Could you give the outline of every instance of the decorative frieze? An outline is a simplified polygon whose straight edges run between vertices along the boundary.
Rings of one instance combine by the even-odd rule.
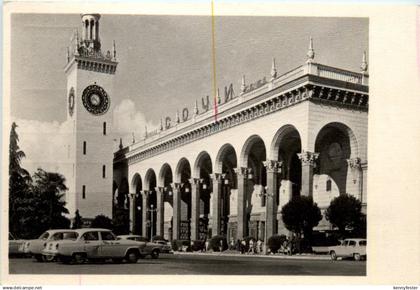
[[[147,159],[164,152],[173,150],[176,148],[198,140],[219,132],[256,119],[287,108],[307,100],[332,106],[337,106],[346,107],[363,111],[367,110],[368,95],[363,93],[359,93],[322,86],[306,85],[299,88],[279,94],[274,94],[266,100],[251,107],[246,108],[226,117],[222,117],[216,122],[199,127],[168,140],[162,142],[151,147],[140,151],[128,157],[128,163],[131,164]],[[115,153],[115,162],[119,162],[119,158],[125,158],[126,154],[130,155],[128,151],[125,155]],[[159,142],[158,139],[153,142]]]

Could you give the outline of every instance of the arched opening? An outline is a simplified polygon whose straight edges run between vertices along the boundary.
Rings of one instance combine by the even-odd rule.
[[[234,148],[231,144],[226,144],[221,147],[216,158],[215,167],[217,172],[222,173],[222,189],[220,197],[220,234],[225,235],[229,241],[231,239],[237,240],[238,227],[237,216],[237,181],[235,171],[238,165],[236,152]]]
[[[142,181],[140,176],[137,172],[133,177],[131,185],[133,190],[136,195],[136,199],[135,201],[136,203],[134,209],[134,214],[133,216],[134,218],[133,222],[135,226],[133,230],[133,234],[137,234],[142,235],[142,228],[141,226],[143,222],[142,213]]]
[[[354,135],[350,128],[341,123],[331,123],[324,126],[318,133],[315,144],[315,151],[319,153],[318,162],[318,166],[315,171],[316,174],[329,176],[333,182],[337,185],[340,194],[346,193],[347,186],[348,166],[347,159],[357,156],[357,143]]]
[[[189,240],[191,231],[190,223],[191,219],[191,186],[189,180],[191,177],[191,167],[189,162],[186,158],[182,158],[178,163],[176,171],[176,182],[180,182],[180,224],[179,239],[184,240]]]
[[[90,22],[89,39],[92,40],[93,38],[94,24],[94,20],[91,20]]]
[[[159,174],[159,185],[163,187],[163,200],[164,204],[163,208],[164,212],[163,217],[163,221],[164,225],[163,234],[165,239],[170,240],[172,239],[173,209],[173,190],[171,186],[173,182],[173,177],[172,170],[169,164],[165,163],[162,167]]]
[[[247,180],[245,196],[244,195],[245,209],[245,230],[244,235],[253,237],[256,239],[264,239],[265,219],[265,189],[267,185],[266,172],[263,162],[266,161],[266,148],[262,138],[257,135],[250,136],[245,143],[241,153],[241,162],[243,166],[249,169]]]
[[[209,230],[210,201],[211,194],[212,190],[212,183],[210,175],[213,172],[212,167],[212,162],[210,156],[207,152],[204,151],[199,154],[195,163],[194,169],[195,175],[200,179],[199,186],[199,190],[200,198],[198,210],[199,211],[198,232],[198,240],[204,240],[211,237]]]
[[[156,219],[157,215],[156,213],[157,205],[156,190],[157,182],[156,175],[153,169],[149,169],[146,173],[145,178],[145,185],[143,201],[141,208],[143,210],[142,215],[144,220],[143,223],[143,229],[146,231],[142,235],[150,239],[156,235]]]

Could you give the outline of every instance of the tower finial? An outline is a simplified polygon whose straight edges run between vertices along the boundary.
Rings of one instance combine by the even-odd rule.
[[[362,62],[360,67],[363,74],[364,72],[364,74],[367,73],[368,67],[366,52],[365,50],[363,53],[363,55]]]
[[[67,64],[70,60],[70,56],[69,47],[67,47],[66,57],[67,59]]]
[[[132,142],[134,145],[135,141],[135,136],[133,131],[132,133]]]
[[[113,40],[113,59],[116,60],[116,47],[115,40]]]
[[[217,103],[220,104],[221,104],[221,99],[219,89],[218,87],[216,96],[217,98]]]
[[[315,53],[313,47],[313,40],[311,36],[310,39],[309,46],[307,54],[308,60],[307,58],[307,63],[309,63],[313,62],[315,55]]]
[[[119,147],[120,150],[123,149],[122,138],[120,138],[120,142]]]
[[[160,120],[160,131],[163,131],[163,122],[161,117]]]
[[[241,90],[240,95],[244,94],[246,89],[245,76],[244,74],[242,77]]]
[[[277,77],[277,73],[276,66],[275,58],[273,56],[272,61],[271,76],[272,77],[271,80],[275,79]]]

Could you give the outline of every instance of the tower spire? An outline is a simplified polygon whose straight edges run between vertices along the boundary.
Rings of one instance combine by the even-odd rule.
[[[276,66],[275,58],[273,56],[272,61],[271,76],[271,80],[275,79],[277,77],[277,73]]]
[[[116,58],[116,47],[115,40],[113,40],[113,59],[115,62]]]
[[[309,46],[307,54],[307,63],[309,63],[313,62],[315,55],[315,53],[313,47],[313,41],[312,37],[310,37]]]

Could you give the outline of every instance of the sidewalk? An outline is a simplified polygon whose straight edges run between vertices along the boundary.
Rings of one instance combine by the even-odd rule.
[[[292,256],[281,254],[270,254],[266,255],[260,254],[241,254],[236,251],[230,251],[228,250],[221,253],[219,252],[173,252],[174,255],[207,256],[221,256],[236,257],[257,258],[255,257],[263,258],[286,259],[309,260],[329,260],[331,259],[329,255],[306,254],[290,255]]]

